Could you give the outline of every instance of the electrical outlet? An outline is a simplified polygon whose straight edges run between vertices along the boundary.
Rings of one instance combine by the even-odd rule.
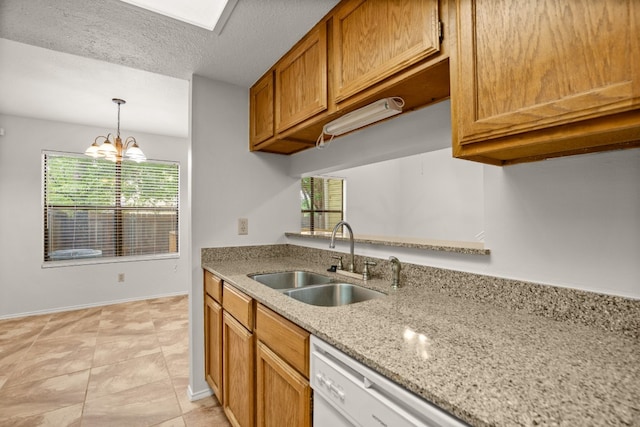
[[[125,282],[125,273],[119,273],[118,276],[118,282],[121,283]]]
[[[246,218],[238,218],[238,235],[248,235],[248,219]]]

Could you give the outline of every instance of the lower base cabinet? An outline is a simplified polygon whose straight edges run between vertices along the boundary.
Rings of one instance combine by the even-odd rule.
[[[284,426],[307,427],[312,426],[312,392],[309,381],[309,363],[310,333],[261,304],[257,304],[255,329],[256,339],[256,418],[258,427],[280,427]]]
[[[222,401],[222,325],[223,313],[222,306],[215,301],[210,295],[206,294],[205,299],[205,372],[207,382],[214,392],[221,403]]]
[[[253,298],[205,270],[204,290],[205,378],[217,396],[232,427],[312,427],[312,391],[309,380],[310,333],[267,307],[255,302]]]
[[[254,340],[253,334],[232,316],[224,311],[223,321],[223,410],[233,427],[254,427]]]
[[[311,388],[308,380],[289,365],[262,342],[258,341],[256,347],[257,376],[256,381],[257,413],[257,427],[266,427],[298,426],[302,427],[311,426]]]

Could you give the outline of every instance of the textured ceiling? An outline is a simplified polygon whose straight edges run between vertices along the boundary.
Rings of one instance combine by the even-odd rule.
[[[0,0],[0,37],[53,50],[96,59],[187,80],[194,74],[243,86],[249,86],[337,3],[337,0],[239,0],[221,35],[115,0],[88,1],[83,0]]]
[[[247,87],[251,85],[336,4],[339,0],[239,0],[228,21],[220,35],[116,0],[0,0],[0,40],[0,61],[0,113],[99,126],[104,126],[114,121],[112,98],[119,97],[128,100],[122,112],[123,128],[161,134],[186,137],[188,133],[188,82],[194,74]]]

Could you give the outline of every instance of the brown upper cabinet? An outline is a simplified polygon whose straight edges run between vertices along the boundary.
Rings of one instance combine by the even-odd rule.
[[[291,154],[314,146],[325,124],[349,112],[382,98],[401,97],[405,103],[403,111],[410,111],[449,97],[449,69],[446,39],[442,39],[442,23],[448,16],[447,0],[343,0],[331,11],[250,89],[250,150],[287,154]],[[272,103],[265,92],[271,82]]]
[[[440,21],[438,9],[438,0],[416,0],[394,1],[366,0],[348,0],[341,3],[333,15],[333,44],[332,57],[334,69],[334,79],[335,100],[339,103],[358,93],[438,52],[440,48]]]
[[[456,157],[499,165],[536,160],[551,157],[637,145],[640,138],[640,48],[638,31],[640,23],[640,3],[635,0],[600,1],[584,0],[562,1],[457,0],[451,20],[458,47],[451,52],[451,84],[453,152]]]
[[[288,53],[279,61],[275,68],[276,87],[275,96],[275,107],[276,129],[279,133],[285,131],[295,125],[327,109],[327,44],[326,25],[324,22],[318,25],[309,33]]]
[[[250,145],[253,148],[266,141],[274,136],[274,78],[272,70],[262,77],[254,86],[250,88]]]

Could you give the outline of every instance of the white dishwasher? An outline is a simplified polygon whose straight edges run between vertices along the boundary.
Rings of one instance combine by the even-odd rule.
[[[313,335],[311,341],[310,369],[311,385],[314,391],[314,406],[313,419],[314,427],[410,427],[460,427],[466,424],[432,404],[422,399],[360,363]]]

